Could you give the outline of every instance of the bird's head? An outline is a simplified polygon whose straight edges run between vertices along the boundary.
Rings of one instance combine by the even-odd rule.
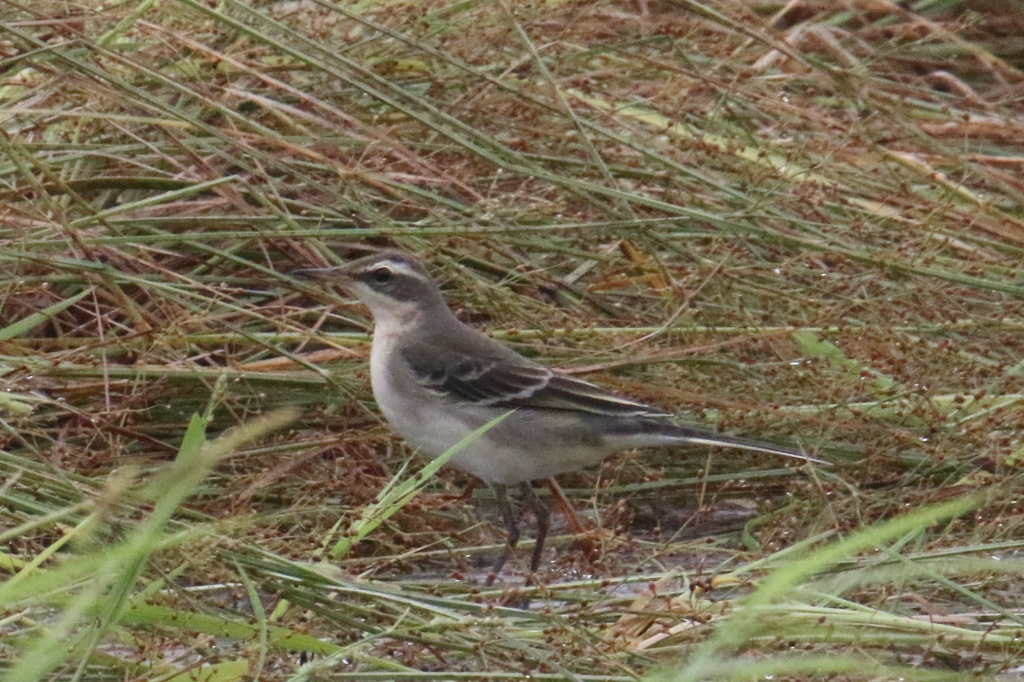
[[[398,250],[383,250],[336,267],[293,270],[292,275],[302,278],[340,286],[367,306],[379,324],[395,317],[404,319],[438,306],[448,310],[436,283],[419,260],[409,253]]]

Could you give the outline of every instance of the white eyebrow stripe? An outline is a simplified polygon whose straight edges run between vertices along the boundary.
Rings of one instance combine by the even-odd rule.
[[[399,261],[387,260],[382,263],[392,268],[394,272],[414,277],[418,279],[423,279],[419,273],[407,264]]]
[[[422,281],[431,281],[415,269],[408,264],[402,261],[390,259],[383,259],[367,265],[362,271],[369,273],[380,267],[386,267],[397,275],[410,277]]]

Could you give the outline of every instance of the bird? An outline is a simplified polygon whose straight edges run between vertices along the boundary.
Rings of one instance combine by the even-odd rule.
[[[549,509],[536,495],[530,482],[585,468],[612,454],[638,448],[689,445],[703,445],[741,449],[829,464],[793,449],[676,422],[672,413],[614,393],[589,382],[559,372],[531,360],[458,319],[445,300],[436,281],[417,257],[401,249],[383,249],[339,266],[293,270],[290,275],[343,289],[368,307],[375,322],[370,359],[371,386],[377,405],[391,427],[412,447],[431,457],[439,456],[499,416],[505,418],[451,456],[447,463],[490,484],[507,530],[507,539],[484,584],[491,586],[513,552],[520,536],[519,523],[508,500],[508,487],[518,485],[525,503],[537,519],[537,533],[530,564],[531,575],[537,573],[550,523]]]

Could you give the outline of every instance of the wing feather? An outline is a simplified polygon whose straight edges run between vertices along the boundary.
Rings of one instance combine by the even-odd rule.
[[[410,348],[403,355],[420,384],[437,395],[450,399],[489,406],[562,410],[614,416],[669,416],[664,411],[614,394],[586,381],[559,374],[548,368],[534,364],[518,355],[500,357],[478,358],[455,352],[439,354],[436,349],[429,353],[426,349]]]

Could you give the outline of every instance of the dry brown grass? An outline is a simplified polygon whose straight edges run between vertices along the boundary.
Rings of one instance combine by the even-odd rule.
[[[283,405],[302,407],[302,421],[219,464],[167,529],[185,534],[154,555],[116,629],[89,644],[87,619],[68,631],[69,658],[30,675],[22,664],[40,623],[53,625],[81,585],[62,585],[46,599],[7,596],[1,657],[24,679],[85,675],[141,679],[217,662],[227,678],[286,679],[312,651],[320,675],[501,677],[527,671],[564,679],[621,679],[713,651],[720,675],[920,675],[996,671],[1020,666],[1019,551],[1024,367],[1024,60],[1024,13],[1011,2],[719,2],[364,3],[52,2],[0,6],[0,183],[0,440],[0,515],[11,576],[37,557],[44,571],[124,536],[150,508],[110,490],[110,472],[136,466],[142,481],[175,456],[193,412],[207,414],[214,434]],[[447,471],[324,575],[311,568],[410,458],[373,408],[366,368],[368,316],[358,305],[290,279],[289,270],[337,262],[361,244],[397,244],[426,255],[459,315],[546,362],[728,430],[799,442],[837,464],[808,474],[768,458],[725,452],[630,454],[561,481],[596,531],[586,538],[556,540],[530,610],[512,609],[521,580],[512,566],[505,595],[474,586],[499,536],[483,490],[469,504],[451,501],[468,479]],[[984,493],[973,512],[897,537],[876,535],[878,553],[853,549],[759,631],[716,648],[730,606],[747,592],[712,581],[754,561],[746,578],[812,548],[972,491]],[[62,534],[100,510],[92,543],[60,545]]]

